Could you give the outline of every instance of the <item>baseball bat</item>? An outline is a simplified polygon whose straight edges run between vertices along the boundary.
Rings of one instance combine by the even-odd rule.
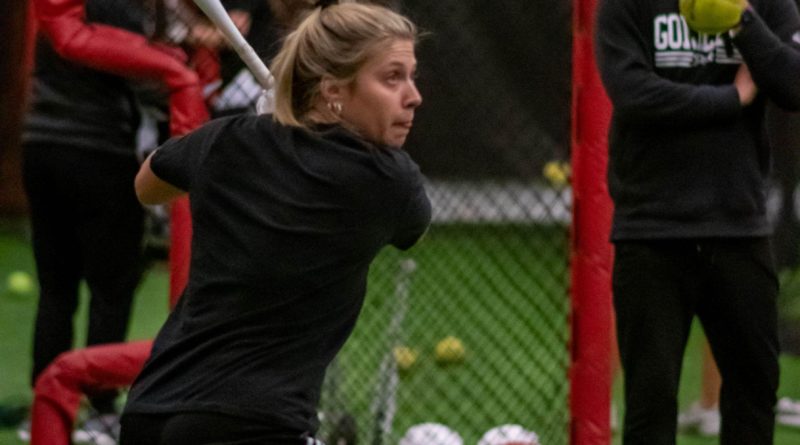
[[[219,0],[194,0],[194,2],[215,25],[219,29],[262,87],[266,90],[270,90],[273,85],[273,78],[270,72],[264,63],[245,39],[233,22]]]
[[[390,443],[390,437],[393,427],[393,423],[397,408],[397,392],[399,384],[399,379],[397,365],[393,352],[402,339],[403,330],[402,325],[408,309],[411,277],[417,266],[413,259],[405,259],[400,262],[396,278],[394,298],[395,307],[387,331],[388,349],[380,365],[377,382],[378,386],[372,409],[375,417],[371,445],[385,445]]]

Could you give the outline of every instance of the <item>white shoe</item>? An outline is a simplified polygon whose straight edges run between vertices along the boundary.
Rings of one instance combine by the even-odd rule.
[[[786,397],[779,399],[777,406],[776,407],[776,422],[782,425],[794,427],[800,427],[800,401],[796,401]]]
[[[75,444],[110,445],[116,445],[120,428],[118,414],[104,414],[89,418],[73,431],[72,439]]]
[[[31,431],[30,433],[31,427],[31,419],[27,418],[21,422],[17,427],[16,433],[19,440],[23,442],[30,442],[31,436],[30,437]]]
[[[679,431],[687,433],[695,433],[704,436],[719,436],[721,421],[719,410],[717,407],[709,409],[701,407],[699,403],[695,401],[687,411],[680,413],[678,417],[678,427]]]
[[[787,397],[782,397],[784,398],[780,398],[776,406],[776,411],[780,414],[793,414],[800,415],[800,401],[796,401]]]
[[[615,404],[614,406],[613,402],[610,408],[610,428],[612,432],[618,432],[620,428],[619,421],[619,416]]]

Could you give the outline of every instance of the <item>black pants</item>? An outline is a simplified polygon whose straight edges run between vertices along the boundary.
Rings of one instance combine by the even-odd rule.
[[[304,434],[262,425],[250,420],[221,414],[207,413],[183,413],[179,414],[124,414],[121,420],[121,430],[120,445],[291,445],[303,445],[319,443],[307,438]]]
[[[58,354],[73,348],[73,317],[78,306],[79,284],[84,278],[91,293],[87,345],[125,341],[133,295],[141,276],[143,267],[142,246],[144,211],[135,196],[133,181],[139,165],[133,157],[63,146],[25,146],[23,176],[30,209],[34,252],[40,289],[34,336],[32,383]],[[108,411],[113,395],[93,399],[98,409]]]
[[[764,445],[773,443],[774,409],[779,378],[776,301],[778,286],[768,239],[678,240],[617,243],[613,285],[620,356],[624,372],[626,409],[623,444],[628,445],[675,445],[678,386],[684,352],[694,314],[698,317],[703,327],[722,376],[720,407],[722,419],[720,444]]]

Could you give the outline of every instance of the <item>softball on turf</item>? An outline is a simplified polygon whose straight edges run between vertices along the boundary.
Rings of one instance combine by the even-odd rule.
[[[418,357],[418,352],[412,348],[404,346],[398,346],[393,349],[393,354],[397,367],[401,371],[407,371],[411,369],[414,365]]]
[[[453,336],[448,336],[438,342],[435,348],[435,360],[440,365],[447,365],[460,363],[464,361],[465,357],[465,348],[461,340]]]
[[[569,163],[556,161],[550,161],[545,164],[543,168],[543,176],[548,180],[551,185],[558,187],[562,187],[568,183],[571,171]]]
[[[7,289],[11,292],[18,294],[26,294],[31,292],[34,288],[34,282],[31,276],[27,272],[21,271],[14,271],[7,276]]]
[[[477,445],[540,445],[538,436],[535,432],[527,430],[520,425],[512,424],[507,424],[496,427],[489,430],[484,434]]]
[[[463,440],[459,434],[445,425],[436,423],[423,423],[411,427],[406,432],[399,442],[399,445],[463,445]]]

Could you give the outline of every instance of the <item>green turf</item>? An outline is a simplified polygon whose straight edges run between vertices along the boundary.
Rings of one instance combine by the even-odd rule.
[[[406,253],[385,249],[371,269],[369,293],[359,323],[339,358],[337,390],[326,387],[325,398],[335,397],[357,417],[362,434],[368,435],[374,426],[370,412],[377,383],[379,363],[387,350],[386,328],[396,308],[395,280],[399,261],[413,257],[418,267],[410,281],[409,306],[403,325],[402,343],[420,352],[416,364],[400,377],[394,439],[412,424],[435,421],[448,424],[465,436],[465,444],[474,444],[481,432],[498,423],[519,422],[538,430],[545,445],[567,445],[567,308],[566,230],[562,227],[485,226],[436,226],[419,246]],[[17,403],[29,398],[27,377],[30,366],[30,340],[35,308],[35,293],[20,294],[7,291],[4,278],[15,269],[34,273],[29,240],[23,226],[0,223],[0,368],[0,403]],[[130,339],[152,338],[167,314],[167,272],[161,262],[150,268],[137,294],[131,326]],[[693,333],[686,361],[680,402],[687,406],[698,392],[700,365],[699,335]],[[437,341],[448,334],[460,337],[467,349],[465,363],[447,367],[437,366],[432,353]],[[800,398],[800,358],[783,357],[780,394]],[[777,428],[776,445],[800,444],[800,429]],[[0,429],[0,445],[18,445],[13,429]],[[83,340],[86,296],[76,320],[79,346]],[[711,444],[717,441],[679,436],[680,445]],[[619,402],[619,383],[614,390]]]

